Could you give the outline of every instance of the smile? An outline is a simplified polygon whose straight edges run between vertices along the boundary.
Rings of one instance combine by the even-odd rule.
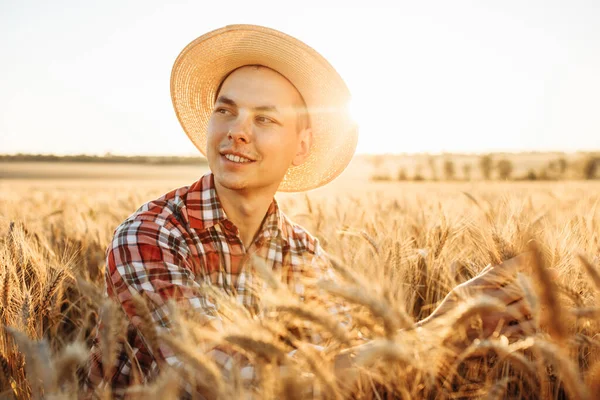
[[[235,155],[229,154],[224,155],[224,157],[228,159],[230,161],[238,163],[244,163],[251,162],[252,160],[242,157]]]

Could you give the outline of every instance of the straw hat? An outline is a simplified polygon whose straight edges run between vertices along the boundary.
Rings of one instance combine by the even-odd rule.
[[[245,65],[262,65],[277,71],[291,82],[302,96],[308,109],[313,136],[313,142],[310,155],[302,165],[290,167],[279,187],[278,191],[295,192],[312,189],[330,182],[344,170],[353,156],[356,147],[358,134],[357,126],[351,119],[347,109],[350,98],[349,90],[335,69],[317,52],[299,40],[273,29],[251,25],[231,25],[208,33],[198,38],[185,47],[174,63],[171,78],[171,97],[178,118],[185,132],[202,154],[206,155],[207,128],[219,86],[225,77],[232,71]]]

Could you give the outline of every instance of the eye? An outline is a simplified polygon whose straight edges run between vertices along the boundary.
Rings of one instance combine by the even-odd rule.
[[[214,113],[219,114],[225,115],[230,114],[230,111],[225,108],[221,107],[217,107],[214,112]]]
[[[270,118],[263,116],[257,116],[256,119],[259,123],[264,124],[269,124],[276,123],[276,121],[275,121]]]

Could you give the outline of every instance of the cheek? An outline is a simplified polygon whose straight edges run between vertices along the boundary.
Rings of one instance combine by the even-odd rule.
[[[296,133],[292,132],[280,138],[280,144],[283,154],[288,158],[292,157],[296,154],[297,146],[297,140]]]
[[[217,153],[219,145],[219,139],[217,131],[213,130],[209,125],[207,132],[206,142],[207,140],[206,149],[206,154],[207,158],[212,159],[213,155]]]
[[[273,155],[273,159],[276,160],[277,164],[285,165],[287,167],[292,161],[296,153],[296,144],[294,140],[290,140],[290,138],[281,137],[277,137],[272,140],[269,144],[269,152]]]
[[[214,135],[217,130],[217,126],[218,124],[213,120],[215,119],[211,117],[209,120],[207,127],[207,140],[210,140]]]
[[[256,135],[256,139],[260,139],[262,145],[271,149],[276,149],[280,153],[285,153],[283,155],[292,152],[295,148],[296,143],[296,139],[295,132],[291,132],[286,129],[278,129],[267,133],[267,132],[261,135]]]
[[[220,127],[218,123],[211,119],[209,122],[207,129],[207,143],[210,147],[211,143],[213,145],[217,143],[221,140],[222,136],[223,129]]]
[[[255,135],[255,142],[256,146],[266,152],[267,151],[271,154],[276,158],[282,157],[282,153],[285,153],[287,149],[287,144],[285,140],[280,135],[275,132],[270,132],[266,134]]]

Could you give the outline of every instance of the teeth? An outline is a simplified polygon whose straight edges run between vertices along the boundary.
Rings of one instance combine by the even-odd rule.
[[[248,159],[243,157],[235,156],[237,155],[226,154],[225,157],[229,160],[238,163],[245,163],[250,161],[252,161]]]

